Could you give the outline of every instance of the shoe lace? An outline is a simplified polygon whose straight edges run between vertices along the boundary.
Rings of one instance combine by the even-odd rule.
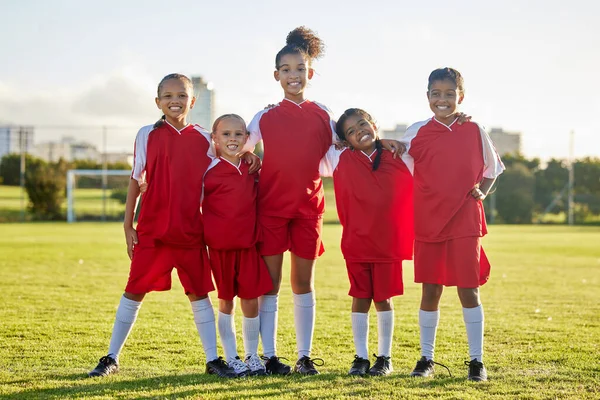
[[[432,360],[431,360],[433,363],[434,364],[442,367],[446,369],[450,377],[453,377],[449,368],[443,364],[436,362]]]
[[[222,356],[219,356],[219,357],[211,362],[215,363],[217,366],[222,367],[229,367],[229,364],[224,360]]]
[[[302,363],[306,366],[312,368],[316,365],[317,366],[323,366],[324,364],[324,360],[320,358],[309,358],[308,356],[304,356],[301,360]]]
[[[470,361],[465,361],[464,364],[469,367],[469,371],[471,375],[477,375],[479,374],[482,367],[483,367],[483,363],[482,363],[476,359],[474,359]]]
[[[254,354],[252,355],[246,359],[246,362],[250,368],[254,371],[258,370],[260,369],[264,371],[265,367],[261,359],[261,358]]]
[[[234,369],[235,372],[239,374],[248,370],[248,368],[246,364],[238,358],[229,361],[227,364]]]
[[[114,363],[117,361],[113,360],[110,356],[104,356],[99,359],[99,363],[103,364],[104,365],[109,365]]]
[[[391,358],[387,356],[378,356],[375,354],[372,355],[377,358],[373,366],[373,368],[383,368],[384,366],[385,361],[389,360]]]
[[[269,357],[262,355],[264,356],[260,356],[261,359],[266,362],[272,360],[274,360],[270,362],[275,362],[280,364],[282,363],[278,360],[284,360],[288,362],[289,362],[289,359],[282,357],[275,356]]]

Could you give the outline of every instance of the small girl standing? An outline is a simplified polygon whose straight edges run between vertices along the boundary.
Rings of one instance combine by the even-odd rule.
[[[350,285],[349,295],[353,297],[352,308],[352,328],[356,352],[349,374],[363,376],[368,374],[374,376],[387,375],[393,371],[391,352],[394,324],[392,296],[403,295],[402,260],[412,259],[413,241],[413,180],[410,172],[401,159],[395,159],[393,153],[383,149],[373,118],[364,110],[353,108],[345,111],[338,121],[336,127],[337,136],[349,147],[340,151],[331,146],[322,165],[322,175],[333,177],[338,215],[343,228],[341,249],[345,259]],[[373,301],[377,310],[378,330],[378,351],[374,365],[370,366],[368,347],[368,312]]]
[[[127,194],[124,227],[128,254],[131,260],[129,278],[118,308],[107,355],[101,358],[95,369],[89,372],[90,377],[105,376],[119,371],[119,355],[136,319],[144,297],[148,292],[169,290],[171,286],[171,271],[176,268],[182,285],[190,301],[196,325],[206,356],[206,373],[227,377],[236,377],[235,372],[217,354],[215,319],[208,293],[214,290],[206,248],[203,239],[203,224],[200,206],[203,176],[214,157],[214,151],[209,133],[200,126],[187,124],[187,115],[195,102],[192,83],[185,75],[171,74],[164,77],[158,85],[156,104],[164,115],[155,125],[145,126],[137,134],[134,151],[134,166]],[[144,172],[148,183],[136,230],[133,226],[134,212]]]
[[[267,374],[265,367],[257,352],[259,340],[260,322],[258,311],[258,297],[272,290],[272,283],[267,269],[256,248],[256,206],[258,173],[249,173],[249,164],[237,156],[243,147],[248,137],[245,121],[237,114],[225,114],[216,119],[213,125],[212,135],[219,157],[213,160],[204,177],[204,195],[202,205],[202,211],[204,218],[204,236],[209,252],[210,264],[218,291],[219,305],[218,327],[227,362],[236,372],[238,376]],[[242,311],[244,316],[242,325],[245,354],[244,360],[240,359],[237,352],[236,336],[233,315],[235,295],[239,297]]]
[[[479,287],[489,279],[490,265],[481,246],[481,238],[487,231],[482,201],[486,196],[498,175],[502,173],[504,167],[488,135],[478,124],[471,122],[458,125],[458,107],[464,99],[463,77],[453,68],[442,68],[433,71],[429,77],[427,96],[434,116],[428,120],[414,124],[407,129],[403,140],[407,145],[407,165],[414,170],[415,260],[415,282],[422,283],[422,295],[419,318],[422,357],[410,375],[424,377],[433,375],[435,338],[440,315],[439,304],[444,286],[456,286],[463,309],[463,315],[466,326],[471,361],[464,361],[469,367],[468,380],[487,381],[487,372],[483,363],[483,340],[484,314],[479,295]]]

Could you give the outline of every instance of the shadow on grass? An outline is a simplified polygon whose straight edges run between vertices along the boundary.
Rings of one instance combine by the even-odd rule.
[[[213,397],[240,398],[255,397],[279,398],[283,395],[297,394],[300,398],[302,393],[306,393],[307,387],[311,383],[320,382],[319,386],[327,383],[331,384],[341,377],[336,374],[323,374],[307,377],[296,375],[285,377],[276,376],[258,377],[235,379],[223,379],[215,376],[199,373],[195,374],[156,376],[138,379],[122,380],[123,374],[102,378],[89,378],[83,374],[45,375],[43,381],[46,387],[50,381],[56,383],[50,388],[28,388],[8,394],[0,394],[0,399],[36,399],[43,398],[47,399],[82,398],[90,396],[99,396],[122,397],[142,399],[169,397],[177,398],[189,396],[202,398],[203,394]],[[20,380],[6,383],[10,385],[21,385],[25,384],[29,386],[41,381],[32,381]],[[71,382],[62,386],[62,382]]]

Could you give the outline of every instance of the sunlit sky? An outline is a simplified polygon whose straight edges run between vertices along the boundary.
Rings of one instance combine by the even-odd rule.
[[[462,110],[487,127],[523,132],[523,151],[527,156],[567,158],[569,151],[569,131],[575,130],[574,156],[600,156],[600,0],[460,1],[259,1],[152,1],[0,0],[0,122],[41,126],[117,126],[122,128],[109,130],[108,141],[110,150],[130,150],[138,127],[154,122],[160,115],[154,103],[155,89],[162,76],[174,72],[202,76],[215,85],[216,113],[236,112],[248,120],[260,109],[283,98],[281,87],[273,78],[275,53],[284,45],[287,32],[302,24],[316,31],[327,45],[324,57],[313,65],[317,73],[307,91],[307,97],[327,105],[338,115],[351,106],[368,110],[384,129],[429,118],[430,112],[425,96],[428,73],[440,66],[455,66],[465,77],[466,95]],[[96,130],[86,129],[66,132],[96,144],[101,144]],[[62,132],[49,128],[36,130],[36,142],[58,139]]]

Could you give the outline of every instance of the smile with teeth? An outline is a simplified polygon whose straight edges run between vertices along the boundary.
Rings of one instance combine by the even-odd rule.
[[[236,150],[238,147],[238,145],[236,144],[228,144],[227,147],[229,150]]]
[[[171,106],[170,105],[169,110],[174,111],[181,111],[182,107],[178,106]]]
[[[293,87],[300,86],[300,82],[292,82],[288,83],[288,85]]]
[[[444,111],[450,108],[448,107],[450,106],[441,105],[436,106],[437,109]]]
[[[366,134],[360,138],[359,141],[361,143],[371,140],[371,136],[368,134]]]

